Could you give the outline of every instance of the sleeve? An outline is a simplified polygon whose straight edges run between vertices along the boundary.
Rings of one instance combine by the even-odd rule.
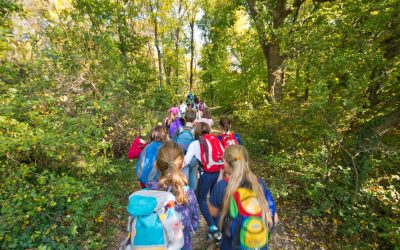
[[[184,163],[186,167],[191,161],[193,157],[195,157],[200,161],[201,161],[200,150],[200,146],[198,140],[194,141],[189,145],[189,146],[186,154],[184,158]]]
[[[225,193],[225,191],[227,184],[224,180],[222,180],[217,183],[212,192],[209,199],[210,204],[216,208],[217,208],[221,209],[223,205],[223,200]]]
[[[189,199],[189,203],[191,215],[191,225],[193,230],[196,231],[199,227],[199,206],[195,195],[193,191],[193,190],[190,189],[188,193]]]
[[[264,190],[266,200],[267,200],[269,207],[270,210],[272,214],[273,217],[276,212],[276,205],[271,193],[267,187],[265,185],[261,179],[260,178],[260,182]]]
[[[235,133],[235,135],[234,135],[236,140],[238,141],[239,145],[243,145],[242,141],[239,134]]]

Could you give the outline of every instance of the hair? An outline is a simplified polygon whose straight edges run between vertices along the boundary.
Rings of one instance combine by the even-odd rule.
[[[183,167],[184,163],[184,155],[182,150],[176,142],[169,141],[165,143],[159,150],[156,161],[155,165],[158,170],[160,170],[160,174],[158,182],[158,188],[164,190],[168,190],[168,188],[172,187],[172,191],[176,197],[176,202],[179,204],[188,205],[188,198],[185,191],[184,187],[188,182],[185,176],[181,171]]]
[[[230,130],[231,126],[231,122],[229,118],[227,117],[223,117],[222,119],[221,117],[219,124],[224,131],[227,132]]]
[[[224,220],[227,215],[229,208],[230,204],[230,200],[236,190],[244,183],[248,184],[250,189],[255,193],[259,202],[261,209],[262,220],[265,226],[272,226],[272,219],[271,214],[268,203],[265,197],[264,190],[257,177],[250,169],[248,163],[248,152],[243,146],[239,145],[231,145],[225,150],[224,155],[224,159],[226,164],[228,164],[232,171],[225,193],[223,200],[223,206],[220,215],[220,229],[223,226]]]
[[[203,122],[199,122],[196,126],[194,130],[194,135],[196,140],[198,140],[200,136],[204,135],[205,134],[209,134],[211,133],[211,129],[209,125],[208,124]]]
[[[203,112],[202,117],[202,118],[211,119],[211,115],[210,111],[208,107],[204,107],[203,111],[201,112]]]
[[[194,110],[190,109],[185,113],[185,118],[186,122],[193,122],[196,118],[196,112]]]
[[[157,126],[153,128],[150,134],[150,141],[158,141],[163,142],[168,141],[168,134],[164,127],[162,126]]]

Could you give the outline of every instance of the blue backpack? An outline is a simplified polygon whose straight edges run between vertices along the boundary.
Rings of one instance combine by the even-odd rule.
[[[137,176],[141,182],[145,184],[151,181],[157,180],[158,176],[159,176],[159,172],[154,166],[154,164],[157,158],[159,148],[162,146],[162,143],[157,141],[153,141],[143,149],[136,164],[136,172]]]
[[[176,201],[175,197],[171,192],[152,190],[142,190],[134,193],[129,197],[129,203],[127,209],[129,214],[127,230],[128,228],[128,236],[122,243],[119,248],[120,250],[143,249],[163,249],[174,250],[181,249],[184,244],[184,238],[182,221],[178,213],[174,210],[174,205]]]
[[[186,127],[186,126],[180,129],[179,130],[177,134],[176,133],[173,139],[175,142],[179,144],[179,145],[182,149],[184,154],[186,154],[189,146],[195,139],[193,133],[193,129],[190,127]]]

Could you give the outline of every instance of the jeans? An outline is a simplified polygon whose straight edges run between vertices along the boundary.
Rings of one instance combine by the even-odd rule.
[[[188,165],[184,167],[182,171],[186,177],[189,183],[189,185],[192,190],[196,190],[197,182],[197,169],[198,165],[197,160],[194,156],[191,161]]]
[[[196,192],[200,210],[207,223],[209,227],[217,224],[216,223],[216,222],[209,212],[207,202],[207,197],[208,193],[211,193],[217,181],[219,176],[219,172],[213,173],[205,173],[205,172],[201,174],[197,188]]]

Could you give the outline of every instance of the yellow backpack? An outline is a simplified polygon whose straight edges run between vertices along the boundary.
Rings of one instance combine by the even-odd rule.
[[[234,193],[230,201],[229,209],[224,224],[224,231],[226,235],[232,239],[232,243],[233,249],[251,249],[260,249],[268,246],[268,227],[263,223],[261,213],[261,208],[256,195],[252,190],[245,188],[238,188]]]

